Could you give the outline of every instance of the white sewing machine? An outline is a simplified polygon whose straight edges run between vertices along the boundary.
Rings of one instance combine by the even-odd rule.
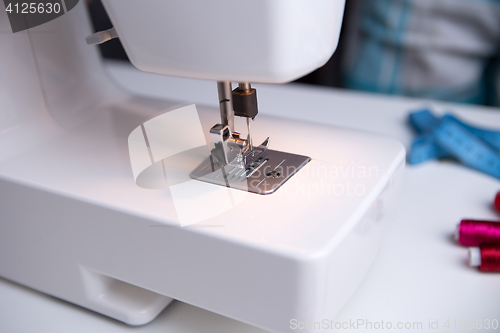
[[[133,325],[147,324],[174,299],[274,332],[291,332],[290,321],[312,322],[332,319],[357,288],[375,258],[391,215],[389,204],[404,163],[404,147],[396,141],[368,133],[257,115],[250,135],[240,136],[233,112],[249,121],[257,112],[255,92],[249,83],[281,83],[291,81],[316,69],[328,60],[336,47],[342,19],[344,0],[181,0],[103,0],[115,29],[92,36],[84,4],[80,2],[75,8],[55,20],[23,32],[11,33],[6,13],[0,11],[0,225],[0,276]],[[151,190],[136,186],[129,157],[128,136],[148,120],[184,105],[126,94],[105,76],[96,48],[87,44],[92,44],[119,36],[134,66],[144,71],[218,81],[220,111],[197,106],[201,126],[219,170],[245,170],[239,180],[243,188],[222,182],[193,179],[230,199],[228,208],[189,226],[181,227],[172,188]],[[262,184],[250,183],[252,168],[274,167],[261,174]],[[192,192],[193,202],[214,200],[210,195]],[[284,174],[277,172],[281,158],[292,167]],[[261,146],[252,145],[252,138],[265,141]],[[240,84],[233,93],[230,82]],[[204,214],[201,205],[191,208]],[[151,155],[152,163],[161,160]]]

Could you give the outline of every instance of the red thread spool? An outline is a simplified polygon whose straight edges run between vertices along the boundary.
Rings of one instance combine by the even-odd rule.
[[[500,191],[499,191],[496,196],[494,201],[494,205],[496,209],[500,212]]]
[[[500,244],[482,244],[479,248],[473,247],[469,249],[469,265],[473,267],[479,267],[480,271],[491,272],[500,272]]]
[[[468,246],[478,246],[482,243],[500,243],[500,222],[484,221],[466,220],[462,220],[458,226],[457,231],[455,235],[458,242],[463,245]]]

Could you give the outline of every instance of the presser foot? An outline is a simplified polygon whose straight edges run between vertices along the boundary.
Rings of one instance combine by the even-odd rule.
[[[218,87],[221,119],[221,123],[213,126],[210,130],[210,136],[212,144],[211,156],[190,173],[190,178],[209,183],[259,194],[272,194],[279,188],[299,170],[310,161],[310,157],[272,150],[268,149],[270,138],[266,139],[260,146],[254,148],[250,131],[250,119],[254,119],[258,113],[256,90],[248,83],[239,83],[239,87],[232,91],[231,82],[218,82]],[[234,115],[246,118],[247,129],[248,133],[246,139],[241,138],[239,133],[234,131]]]

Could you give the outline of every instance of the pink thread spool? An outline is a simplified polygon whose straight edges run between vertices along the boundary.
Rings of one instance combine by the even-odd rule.
[[[491,272],[500,272],[500,244],[483,244],[479,247],[473,247],[469,248],[469,265],[472,267],[479,267],[480,271]]]
[[[496,209],[500,212],[500,191],[499,191],[496,196],[494,200],[494,205]]]
[[[462,220],[458,226],[455,234],[455,238],[461,245],[470,246],[477,246],[483,243],[500,243],[500,222],[484,221],[466,220]]]

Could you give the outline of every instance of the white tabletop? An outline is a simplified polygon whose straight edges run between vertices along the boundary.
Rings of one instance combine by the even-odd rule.
[[[500,320],[500,273],[484,274],[466,265],[467,249],[456,244],[451,237],[457,223],[464,218],[500,220],[500,214],[491,207],[495,193],[500,190],[500,181],[452,162],[432,161],[416,167],[407,167],[399,199],[396,219],[388,231],[379,254],[364,281],[344,308],[335,318],[324,318],[343,327],[345,331],[386,331],[389,322],[393,330],[422,331],[461,331],[469,325],[487,324],[487,320]],[[290,84],[286,85],[257,85],[260,112],[283,117],[330,124],[381,133],[399,140],[408,147],[415,135],[407,124],[408,111],[424,106],[430,106],[438,112],[450,110],[469,123],[500,129],[500,109],[449,104],[397,97],[357,93],[344,90]],[[133,332],[263,332],[258,329],[186,304],[174,302],[150,324],[136,328],[40,293],[0,278],[0,332]],[[217,107],[217,91],[215,82],[161,76],[139,72],[127,64],[110,62],[106,64],[107,70],[117,84],[134,93],[154,97]],[[449,328],[444,327],[448,319]]]

